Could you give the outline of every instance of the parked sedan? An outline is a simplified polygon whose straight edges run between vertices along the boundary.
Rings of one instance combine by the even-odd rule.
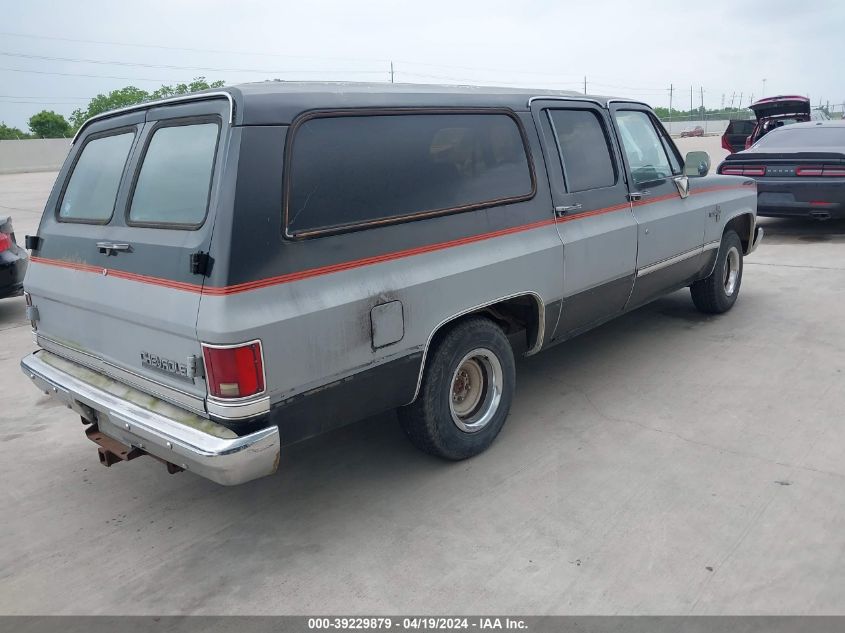
[[[0,217],[0,299],[21,294],[24,275],[28,264],[28,256],[25,250],[17,245],[10,217]]]
[[[697,126],[691,130],[686,130],[681,132],[681,138],[690,137],[704,137],[704,128],[701,126]]]
[[[750,149],[728,156],[718,169],[720,174],[752,177],[757,181],[758,199],[758,212],[759,216],[783,217],[787,216],[810,217],[822,220],[833,218],[845,218],[845,120],[796,123],[773,130],[755,143]]]

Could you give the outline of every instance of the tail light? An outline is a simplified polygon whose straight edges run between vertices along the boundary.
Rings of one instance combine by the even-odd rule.
[[[11,236],[5,233],[0,233],[0,252],[3,252],[11,248],[12,242]]]
[[[720,173],[724,175],[734,175],[754,177],[760,177],[766,174],[766,166],[730,166],[726,165],[721,168]]]
[[[241,345],[231,346],[202,345],[208,389],[210,394],[219,398],[242,398],[262,393],[265,388],[262,347],[259,340]]]
[[[797,167],[795,171],[796,176],[821,177],[845,177],[845,167],[835,166],[806,166],[802,167]]]
[[[721,140],[721,144],[722,148],[731,153],[735,152],[734,151],[728,140],[727,136],[726,134],[722,136]]]

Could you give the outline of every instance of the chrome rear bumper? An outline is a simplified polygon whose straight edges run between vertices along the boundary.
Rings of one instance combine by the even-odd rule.
[[[96,423],[103,434],[127,446],[131,446],[223,485],[234,485],[272,474],[277,470],[280,451],[280,438],[277,427],[267,428],[239,438],[223,427],[185,412],[149,396],[145,398],[157,411],[116,395],[115,391],[133,396],[140,393],[107,378],[40,349],[21,360],[21,368],[44,393],[59,400],[88,420]],[[97,376],[95,385],[79,376]],[[65,372],[61,367],[74,369]]]

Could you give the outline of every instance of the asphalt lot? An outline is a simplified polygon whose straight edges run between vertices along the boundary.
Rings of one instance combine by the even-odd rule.
[[[845,613],[845,423],[845,224],[764,220],[767,240],[747,261],[740,299],[731,313],[716,318],[698,314],[684,290],[518,365],[518,389],[511,415],[498,441],[484,456],[452,465],[416,452],[404,438],[393,414],[367,420],[284,451],[278,475],[235,488],[223,488],[187,473],[171,476],[151,458],[103,469],[75,416],[36,391],[18,369],[18,360],[33,348],[21,298],[0,300],[0,614],[443,613],[586,614]],[[12,213],[19,238],[33,232],[55,174],[0,175],[0,213]]]

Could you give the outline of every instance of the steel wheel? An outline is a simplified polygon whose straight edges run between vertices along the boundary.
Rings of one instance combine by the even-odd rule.
[[[738,249],[733,245],[728,252],[726,258],[724,280],[724,288],[726,296],[732,296],[736,289],[739,272],[740,262],[740,257]]]
[[[477,348],[466,354],[459,363],[452,377],[450,393],[450,409],[452,420],[459,429],[468,433],[478,432],[487,425],[494,416],[498,408],[502,393],[503,375],[501,363],[494,353],[484,348]]]

